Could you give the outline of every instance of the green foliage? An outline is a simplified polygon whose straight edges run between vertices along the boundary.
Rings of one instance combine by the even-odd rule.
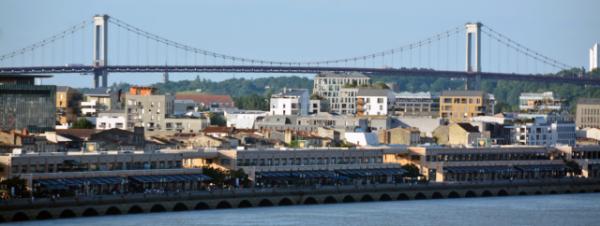
[[[235,185],[235,179],[238,178],[241,186],[249,186],[251,183],[249,179],[247,174],[242,169],[236,170],[230,170],[228,171],[216,168],[208,167],[202,167],[202,173],[212,178],[210,181],[211,182],[219,186],[228,185]]]
[[[269,97],[259,95],[255,94],[250,94],[252,95],[235,97],[233,99],[235,103],[235,104],[239,109],[254,110],[259,110],[268,111],[269,109]]]
[[[420,176],[421,176],[419,168],[416,165],[412,164],[405,164],[407,165],[402,165],[404,166],[400,167],[408,172],[404,174],[405,177],[416,178]]]
[[[299,148],[300,147],[299,142],[298,140],[292,140],[289,145],[289,147],[295,148]]]
[[[95,128],[95,125],[91,123],[91,122],[84,118],[80,118],[75,122],[73,123],[72,128],[75,129],[91,129]]]
[[[13,177],[1,181],[0,184],[0,193],[6,193],[1,195],[5,195],[8,197],[10,194],[11,188],[14,188],[16,197],[22,196],[26,196],[29,194],[27,190],[26,181],[25,179],[21,179],[20,177]]]
[[[223,115],[214,113],[210,113],[210,123],[211,125],[220,126],[226,126],[226,120]]]

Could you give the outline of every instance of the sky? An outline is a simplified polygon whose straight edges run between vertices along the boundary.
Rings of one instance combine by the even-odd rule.
[[[297,1],[270,0],[266,1],[242,1],[230,0],[208,1],[171,1],[81,0],[2,0],[0,4],[0,55],[36,42],[98,14],[106,14],[148,31],[192,46],[232,55],[271,60],[318,60],[360,55],[403,45],[472,21],[479,21],[528,47],[567,64],[579,67],[588,67],[588,50],[594,42],[600,41],[600,19],[598,12],[600,1],[594,0],[563,1],[557,0],[510,0],[398,1],[366,1],[344,0],[316,1],[309,0]],[[161,80],[160,74],[110,74],[109,83],[126,82],[143,85],[154,83]],[[42,83],[83,87],[90,87],[93,79],[88,75],[56,75]],[[240,74],[200,74],[202,78],[220,80],[235,77],[259,77],[272,75]],[[196,74],[178,74],[170,76],[175,80],[196,78]],[[80,63],[91,64],[91,60]]]

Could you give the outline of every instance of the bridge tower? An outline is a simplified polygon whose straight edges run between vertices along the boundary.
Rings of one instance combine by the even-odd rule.
[[[107,87],[108,83],[108,73],[105,67],[107,66],[108,35],[108,23],[109,15],[97,15],[93,17],[94,26],[93,43],[93,56],[94,76],[94,88],[98,88],[100,84],[102,87]],[[101,78],[101,84],[98,83]]]
[[[466,31],[466,71],[476,73],[472,77],[468,78],[466,84],[466,89],[471,89],[476,90],[480,89],[480,82],[481,62],[481,28],[482,24],[478,22],[476,23],[468,23],[465,25]]]

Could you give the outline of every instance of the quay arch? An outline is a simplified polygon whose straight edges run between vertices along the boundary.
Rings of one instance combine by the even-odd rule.
[[[59,218],[71,218],[76,217],[76,216],[75,212],[70,209],[66,209],[64,210],[60,213]]]
[[[503,189],[502,189],[498,191],[497,196],[508,196],[508,192]]]
[[[348,195],[344,197],[343,200],[344,203],[348,203],[355,202],[354,196],[353,198],[351,195]]]
[[[131,206],[127,212],[129,214],[137,214],[142,213],[144,212],[142,208],[141,207],[137,205],[132,205],[134,206]]]
[[[203,202],[200,202],[196,204],[194,208],[196,210],[203,210],[210,209],[209,205]]]
[[[422,193],[420,192],[416,194],[414,198],[416,200],[420,200],[427,199],[427,197]]]
[[[522,191],[517,194],[520,196],[524,196],[528,195],[528,193],[524,191]]]
[[[304,201],[303,203],[306,205],[309,205],[318,204],[317,200],[315,198],[311,197],[307,197]]]
[[[155,204],[151,207],[150,212],[156,213],[157,212],[165,212],[166,210],[166,209],[163,205],[159,204]]]
[[[365,194],[365,196],[364,194],[360,200],[360,202],[370,202],[374,201],[373,197],[371,195],[367,194]]]
[[[273,203],[268,199],[264,199],[260,201],[258,205],[260,207],[268,207],[273,206]]]
[[[86,208],[82,214],[83,217],[87,217],[98,216],[99,214],[97,210],[93,208],[87,208],[87,210]]]
[[[337,203],[337,201],[334,197],[330,196],[328,196],[324,199],[323,203],[326,204],[333,204]]]
[[[409,196],[404,193],[400,193],[397,198],[397,200],[408,200],[410,199]]]
[[[473,191],[470,190],[466,192],[464,197],[469,198],[477,197],[476,193]]]
[[[286,206],[293,205],[293,202],[288,198],[284,198],[280,200],[278,204],[280,206]]]
[[[180,202],[178,203],[176,203],[173,208],[173,211],[185,211],[189,210],[188,207],[184,204]]]
[[[251,205],[250,201],[247,200],[243,200],[238,204],[238,208],[248,208],[252,207],[252,203]]]
[[[44,211],[40,211],[37,215],[36,218],[37,220],[41,220],[52,219],[53,217],[50,212],[49,212],[45,210],[42,210]]]
[[[30,220],[29,216],[23,212],[17,212],[17,213],[13,215],[12,220],[13,221],[26,221]]]
[[[386,194],[382,194],[379,199],[379,201],[390,201],[393,199],[389,196],[391,195]]]
[[[481,197],[491,197],[493,196],[492,192],[488,191],[490,190],[485,190],[484,192],[483,190]]]
[[[225,201],[222,201],[218,203],[216,207],[216,209],[223,209],[232,208],[231,204],[229,202]]]
[[[460,198],[460,197],[459,193],[455,191],[451,191],[448,195],[447,197],[450,198]]]
[[[432,195],[432,199],[442,199],[444,198],[442,194],[439,192],[434,192]]]
[[[105,215],[118,215],[122,214],[121,210],[118,208],[114,206],[109,207],[105,212]]]

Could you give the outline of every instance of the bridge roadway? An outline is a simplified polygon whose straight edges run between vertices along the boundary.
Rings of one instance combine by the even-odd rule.
[[[474,78],[478,76],[482,79],[505,80],[559,83],[565,83],[581,85],[600,85],[600,79],[589,78],[567,77],[552,76],[537,74],[524,74],[504,73],[484,72],[476,73],[460,71],[447,71],[424,69],[402,68],[375,68],[341,67],[303,66],[256,66],[252,65],[208,66],[168,66],[163,65],[149,66],[121,65],[123,66],[109,66],[98,68],[90,66],[58,66],[36,67],[8,67],[0,68],[0,74],[43,74],[66,73],[92,73],[105,70],[110,73],[161,73],[166,71],[170,72],[193,73],[296,73],[315,74],[328,71],[333,72],[359,72],[374,76],[380,75],[399,76],[430,77],[455,78]]]
[[[65,198],[53,201],[46,199],[38,199],[32,202],[27,199],[12,200],[0,202],[0,222],[12,221],[39,220],[61,218],[160,212],[253,207],[322,204],[379,201],[460,198],[523,195],[600,192],[600,179],[555,179],[539,181],[506,181],[502,182],[411,184],[391,184],[326,187],[262,189],[246,189],[173,193],[157,194],[128,194],[124,196],[116,195],[99,196],[79,199]]]

